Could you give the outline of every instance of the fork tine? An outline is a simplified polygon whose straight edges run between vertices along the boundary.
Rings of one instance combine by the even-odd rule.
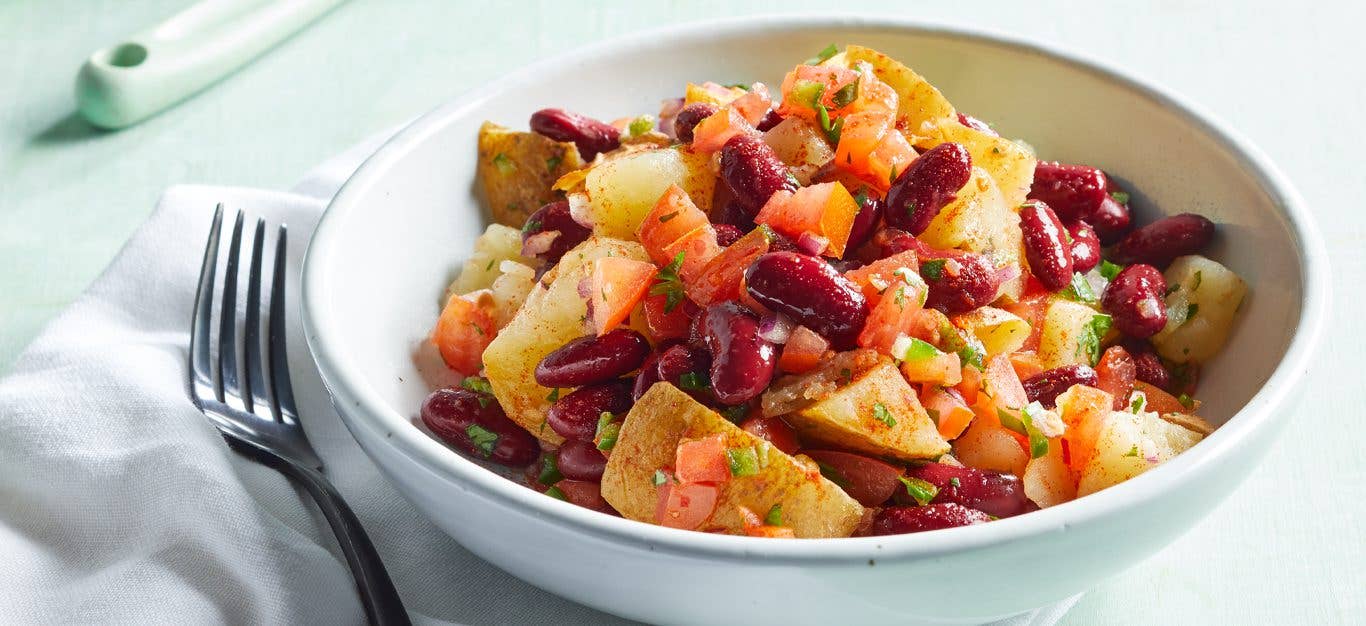
[[[288,421],[298,421],[287,360],[285,303],[287,287],[286,272],[287,248],[287,229],[284,224],[278,228],[272,282],[268,334],[273,394],[277,416],[281,415]]]
[[[244,338],[243,364],[247,372],[242,397],[248,411],[266,417],[265,413],[269,413],[278,421],[279,417],[273,412],[273,405],[268,395],[268,387],[264,378],[264,366],[261,350],[261,266],[265,233],[265,220],[259,217],[254,230],[250,264],[248,272],[248,284]]]
[[[221,397],[221,392],[215,387],[209,343],[210,339],[213,296],[218,253],[224,209],[220,202],[216,207],[206,245],[195,299],[190,346],[189,377],[191,396],[198,405],[205,399],[205,393],[213,389],[214,397]]]
[[[237,357],[236,324],[236,294],[238,286],[238,259],[240,255],[241,233],[244,221],[244,214],[238,210],[235,221],[226,262],[222,297],[219,312],[220,329],[219,340],[219,378],[221,386],[219,400],[237,408],[244,408],[238,399],[242,397],[239,385],[239,373]]]

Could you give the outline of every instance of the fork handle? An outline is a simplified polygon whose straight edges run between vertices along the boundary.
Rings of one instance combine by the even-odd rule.
[[[239,452],[244,452],[300,483],[316,502],[334,532],[355,580],[369,623],[376,626],[405,626],[411,623],[398,594],[378,554],[359,520],[327,478],[317,471],[251,445],[227,438]]]

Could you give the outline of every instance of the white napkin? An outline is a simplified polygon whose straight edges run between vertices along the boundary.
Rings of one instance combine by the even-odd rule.
[[[0,570],[7,598],[0,605],[0,623],[151,623],[350,624],[364,621],[353,583],[327,526],[308,498],[280,475],[234,454],[187,398],[185,379],[189,323],[198,268],[213,208],[218,202],[290,227],[292,275],[320,211],[345,178],[383,140],[381,136],[326,162],[290,192],[202,186],[176,186],[163,193],[156,210],[93,285],[34,341],[0,384]],[[482,624],[607,623],[622,621],[547,593],[506,574],[466,551],[412,508],[378,473],[333,412],[293,318],[289,359],[302,420],[330,478],[362,519],[415,621]],[[1024,626],[1055,624],[1076,598],[1001,623]]]

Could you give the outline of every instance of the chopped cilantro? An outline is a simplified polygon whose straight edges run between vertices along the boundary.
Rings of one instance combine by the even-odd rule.
[[[842,488],[848,487],[850,483],[840,472],[833,467],[825,463],[817,462],[819,470],[822,476]]]
[[[547,401],[553,403],[559,400],[560,394],[560,388],[554,388],[546,398]]]
[[[471,321],[467,323],[478,335],[483,336],[485,332],[482,327],[478,325],[475,321]]]
[[[709,380],[697,372],[690,371],[681,375],[679,379],[679,387],[685,390],[704,390],[709,388],[710,384]]]
[[[818,101],[815,106],[817,112],[818,120],[821,129],[825,132],[827,140],[832,144],[838,145],[842,132],[842,127],[844,122],[843,118],[837,119],[832,122],[827,109],[823,104]]]
[[[1112,322],[1111,316],[1104,314],[1096,314],[1088,324],[1083,327],[1078,340],[1077,351],[1078,355],[1086,356],[1090,365],[1098,363],[1101,353],[1101,343],[1105,336],[1110,330]]]
[[[516,170],[516,166],[509,157],[502,153],[498,153],[493,157],[492,162],[501,174],[506,175],[510,174]]]
[[[1108,281],[1113,281],[1115,277],[1124,269],[1124,266],[1113,263],[1107,260],[1102,260],[1099,266],[1099,273]]]
[[[662,470],[656,470],[653,475],[652,480],[653,485],[657,487],[666,484],[669,480],[669,475]]]
[[[461,384],[462,387],[468,390],[483,394],[492,394],[493,391],[489,382],[486,378],[474,376],[464,378]]]
[[[566,494],[559,488],[555,486],[551,486],[545,493],[547,496],[564,501],[568,501]]]
[[[620,432],[621,422],[614,421],[615,417],[612,413],[604,411],[600,414],[600,418],[596,430],[595,438],[598,450],[611,450],[615,445]]]
[[[1192,282],[1190,287],[1190,291],[1193,292],[1198,289],[1202,282],[1202,271],[1197,270],[1194,274]]]
[[[1041,413],[1045,410],[1037,401],[1021,409],[1018,416],[1002,408],[997,409],[998,417],[1003,427],[1029,438],[1030,450],[1032,458],[1038,458],[1048,453],[1049,444],[1047,440],[1034,424],[1034,416]]]
[[[1098,299],[1084,275],[1080,273],[1074,273],[1069,285],[1062,291],[1062,295],[1067,298],[1074,301],[1090,304],[1096,303]]]
[[[486,458],[491,457],[495,449],[499,439],[499,435],[477,424],[470,424],[465,430],[473,446],[480,450]]]
[[[961,480],[956,476],[950,478],[950,484],[953,488],[957,488],[961,487]]]
[[[738,422],[746,417],[749,411],[749,407],[745,405],[737,405],[733,406],[730,406],[720,411],[721,415],[731,422]]]
[[[522,228],[522,233],[524,234],[535,233],[540,231],[542,224],[539,220],[529,220]]]
[[[1188,393],[1183,393],[1178,396],[1177,400],[1182,406],[1189,410],[1194,408],[1194,400]]]
[[[757,452],[751,445],[746,447],[726,449],[726,454],[731,474],[735,477],[751,476],[757,474],[759,469],[759,464]]]
[[[1130,193],[1121,191],[1110,192],[1110,196],[1116,203],[1127,205],[1130,199]]]
[[[858,205],[861,208],[868,204],[869,200],[869,197],[866,192],[866,188],[861,187],[858,192],[854,197],[855,201]]]
[[[842,87],[833,94],[832,93],[831,102],[837,108],[842,108],[848,105],[857,99],[858,95],[858,80],[854,80]]]
[[[655,124],[655,120],[653,116],[649,115],[643,115],[632,120],[628,126],[628,132],[630,136],[639,136],[648,132],[654,128]]]
[[[1139,452],[1137,444],[1132,445],[1130,450],[1123,455],[1125,457],[1139,457]]]
[[[890,411],[882,402],[876,402],[873,407],[873,417],[884,424],[889,427],[894,427],[897,423]]]
[[[559,156],[553,156],[546,159],[546,165],[547,171],[554,172],[559,167],[563,160],[563,158]]]
[[[946,259],[932,259],[922,263],[920,267],[920,272],[923,278],[934,280],[942,280],[944,269],[946,263]]]
[[[1169,296],[1176,292],[1180,289],[1180,283],[1175,283],[1168,286],[1164,293],[1164,297]]]
[[[564,478],[558,467],[557,458],[555,454],[547,454],[542,457],[542,466],[538,478],[538,482],[547,485],[553,485]]]
[[[1185,317],[1182,323],[1183,325],[1188,322],[1197,315],[1199,307],[1197,303],[1190,303],[1187,308]]]
[[[921,361],[933,358],[941,352],[931,344],[920,339],[911,337],[906,348],[906,349],[898,355],[893,355],[903,361]]]
[[[840,371],[840,378],[843,384],[849,384],[852,380],[852,371],[848,368],[842,368]]]
[[[496,259],[490,259],[485,268],[485,271],[491,271],[496,261]]]
[[[803,63],[806,65],[818,65],[834,56],[838,53],[838,49],[836,45],[832,43],[820,51],[813,57],[808,59]]]
[[[679,211],[675,211],[661,216],[657,219],[661,223],[665,223],[677,217],[680,213]]]
[[[741,83],[733,83],[727,84],[722,86],[733,89],[740,89],[744,91],[750,91],[750,87],[745,84]]]
[[[1142,395],[1135,395],[1130,407],[1132,413],[1137,414],[1141,413],[1146,403],[1146,398]]]
[[[938,494],[939,490],[934,484],[922,479],[916,478],[908,478],[904,476],[898,476],[898,480],[903,484],[908,494],[918,504],[922,506],[928,505]]]
[[[658,295],[662,294],[666,296],[665,312],[671,312],[683,301],[685,294],[679,272],[685,256],[685,252],[680,251],[668,265],[660,269],[656,277],[658,282],[650,288],[650,295]]]
[[[771,526],[781,526],[783,523],[782,506],[780,502],[771,507],[765,516],[764,523]]]

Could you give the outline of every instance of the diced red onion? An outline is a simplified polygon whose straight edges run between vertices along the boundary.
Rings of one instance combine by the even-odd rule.
[[[997,269],[995,273],[998,279],[998,284],[1003,284],[1012,280],[1013,280],[1021,275],[1020,268],[1016,265],[1008,265]]]
[[[531,258],[548,251],[551,247],[556,238],[560,236],[560,231],[556,230],[544,231],[529,236],[523,243],[521,254],[524,257]]]
[[[809,231],[804,231],[797,240],[796,245],[802,251],[813,256],[817,256],[824,252],[829,244],[828,238],[817,235]]]
[[[769,313],[760,318],[759,333],[761,338],[774,344],[783,344],[787,342],[795,326],[791,319],[781,313]]]

